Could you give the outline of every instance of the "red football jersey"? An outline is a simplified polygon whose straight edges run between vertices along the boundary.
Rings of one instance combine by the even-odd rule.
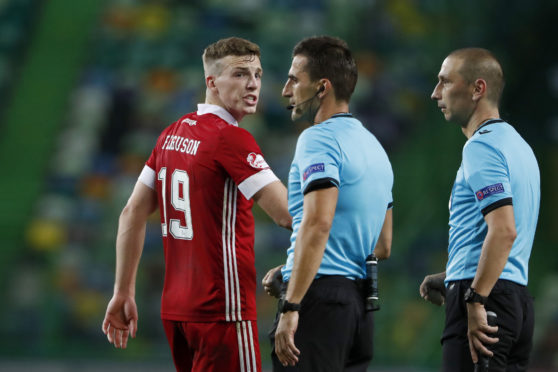
[[[251,197],[264,186],[277,179],[266,163],[256,142],[250,132],[238,127],[233,117],[220,106],[200,104],[197,112],[185,115],[162,132],[139,180],[157,191],[161,218],[166,267],[161,311],[162,319],[197,322],[256,320],[256,307],[255,303],[256,277],[254,258],[254,222],[251,210],[253,203]]]

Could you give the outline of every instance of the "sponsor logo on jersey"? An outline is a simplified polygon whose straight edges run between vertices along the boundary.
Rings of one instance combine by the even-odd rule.
[[[247,157],[247,161],[253,168],[262,169],[269,168],[268,164],[266,162],[261,154],[257,154],[253,152],[251,152]]]
[[[481,134],[486,134],[492,132],[489,130],[481,130],[483,131],[479,131],[479,134],[483,135]]]
[[[325,168],[324,163],[317,163],[309,166],[304,170],[303,177],[303,181],[307,181],[306,180],[311,174],[319,172],[324,172],[325,170]]]
[[[180,123],[186,123],[191,126],[193,126],[197,124],[197,121],[192,119],[186,118]]]
[[[504,192],[504,188],[502,183],[498,183],[486,187],[480,190],[475,193],[478,200],[482,200],[487,197],[495,194],[502,193]]]

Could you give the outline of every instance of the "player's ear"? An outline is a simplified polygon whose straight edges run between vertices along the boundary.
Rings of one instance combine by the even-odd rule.
[[[206,82],[206,84],[207,88],[211,89],[216,88],[215,81],[215,77],[211,75],[210,75],[205,78]]]
[[[487,88],[487,84],[485,80],[483,79],[477,79],[474,83],[473,95],[472,96],[473,101],[477,101],[479,100],[486,95]]]

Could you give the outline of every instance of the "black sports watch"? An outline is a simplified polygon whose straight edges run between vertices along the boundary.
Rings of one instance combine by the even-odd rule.
[[[482,296],[476,292],[474,288],[470,287],[469,287],[465,293],[464,296],[464,301],[467,303],[481,303],[479,304],[485,305],[487,301],[487,297]]]
[[[278,306],[278,310],[280,313],[284,313],[290,311],[299,311],[301,306],[299,303],[293,303],[289,302],[283,297],[279,299]]]

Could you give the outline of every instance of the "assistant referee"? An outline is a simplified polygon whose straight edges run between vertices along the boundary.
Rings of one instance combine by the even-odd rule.
[[[451,194],[450,205],[448,262],[444,273],[427,276],[421,285],[420,292],[425,299],[433,301],[433,291],[446,288],[446,321],[442,338],[443,356],[443,371],[472,371],[481,354],[490,356],[489,371],[526,371],[532,346],[534,323],[533,300],[527,289],[529,261],[537,223],[540,201],[540,178],[538,164],[531,148],[512,126],[500,118],[498,104],[504,84],[501,65],[488,50],[477,48],[455,50],[444,60],[432,95],[447,120],[458,124],[468,139],[463,149],[462,162],[457,174]],[[497,327],[488,327],[486,313],[489,309],[497,314]]]

